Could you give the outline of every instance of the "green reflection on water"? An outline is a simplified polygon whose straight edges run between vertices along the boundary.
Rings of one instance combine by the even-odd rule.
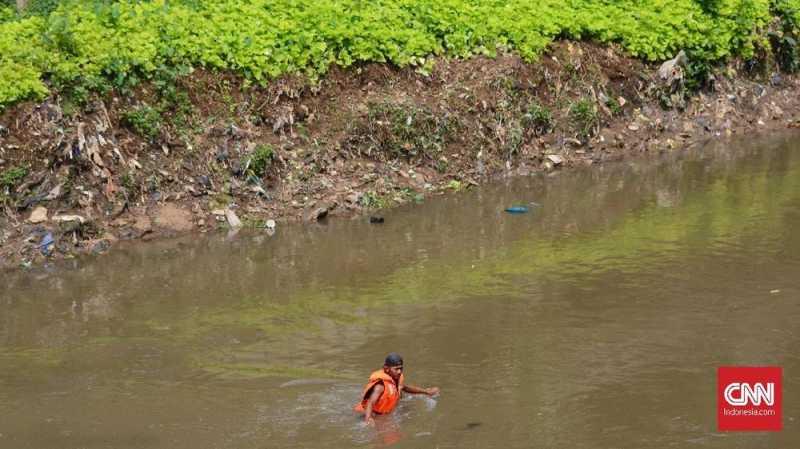
[[[357,324],[364,323],[366,317],[350,310],[342,310],[341,304],[327,301],[316,301],[317,295],[301,300],[294,300],[285,304],[274,303],[267,299],[246,299],[238,304],[224,307],[199,309],[178,322],[165,322],[157,320],[150,320],[146,323],[154,330],[169,330],[170,339],[193,339],[203,335],[210,329],[239,329],[246,328],[259,331],[271,335],[296,331],[311,332],[319,328],[319,320],[323,318],[337,324]]]
[[[517,290],[516,281],[534,279],[538,276],[571,276],[602,273],[611,269],[635,272],[644,264],[686,257],[687,249],[700,250],[716,242],[734,243],[773,238],[792,232],[791,225],[783,216],[786,204],[800,202],[800,169],[794,153],[785,152],[791,159],[782,173],[771,170],[774,158],[764,156],[749,167],[739,166],[693,185],[696,177],[678,174],[681,192],[668,207],[653,200],[613,218],[608,225],[589,231],[555,235],[534,223],[526,234],[512,242],[507,240],[487,257],[477,260],[456,255],[427,260],[397,269],[388,276],[329,288],[301,288],[284,297],[269,293],[222,304],[194,309],[177,320],[173,317],[127,317],[129,326],[144,325],[152,335],[138,342],[173,349],[170,354],[185,356],[187,363],[215,376],[226,378],[288,377],[297,378],[346,376],[312,366],[304,366],[289,357],[274,359],[275,355],[293,354],[298,343],[307,342],[308,347],[319,349],[341,337],[341,329],[361,329],[365,338],[368,329],[390,325],[392,320],[391,306],[406,304],[433,304],[473,297],[510,296]],[[0,347],[0,365],[2,371],[47,370],[60,364],[68,357],[73,359],[92,352],[100,346],[126,345],[134,341],[129,337],[96,337],[84,339],[80,347],[73,345],[22,350]],[[246,334],[236,343],[218,336]],[[213,351],[191,350],[212,345]],[[642,178],[632,177],[626,182],[640,182]],[[583,192],[567,192],[577,196]]]
[[[65,353],[64,348],[40,348],[12,349],[0,348],[0,366],[4,366],[8,369],[13,368],[23,371],[28,368],[37,366],[44,367],[50,367],[59,365],[63,360]]]
[[[719,177],[703,188],[687,191],[674,206],[661,207],[655,201],[640,209],[628,211],[611,229],[553,238],[542,236],[533,228],[530,235],[478,262],[463,260],[436,260],[401,268],[385,278],[358,287],[348,286],[330,290],[304,290],[291,295],[287,303],[270,302],[266,299],[251,307],[203,309],[178,325],[185,335],[200,336],[223,327],[254,327],[270,335],[302,332],[304,338],[314,338],[320,330],[319,320],[328,319],[340,324],[364,324],[364,316],[372,316],[376,326],[391,319],[380,312],[391,305],[437,303],[468,297],[485,297],[495,295],[514,295],[513,278],[537,275],[573,276],[588,273],[599,274],[610,269],[636,272],[643,264],[685,257],[689,249],[699,250],[706,246],[722,242],[733,243],[782,235],[788,225],[782,218],[785,205],[800,202],[800,166],[793,162],[787,171],[776,176],[765,166],[731,176]],[[203,369],[226,374],[252,368],[236,365],[221,365],[216,355],[210,354],[196,361]]]
[[[637,267],[649,260],[663,260],[670,257],[670,251],[686,246],[699,247],[715,242],[733,242],[777,234],[786,227],[781,215],[785,205],[800,200],[800,167],[796,165],[783,176],[772,176],[766,171],[740,175],[735,180],[717,179],[705,190],[688,192],[678,207],[660,207],[654,204],[641,210],[628,212],[624,220],[616,228],[597,233],[552,240],[534,238],[517,244],[491,267],[495,274],[512,274],[519,275],[558,271],[562,274],[575,275],[591,271],[596,273],[611,268],[637,271]],[[613,265],[614,260],[636,262],[623,266]]]
[[[67,352],[66,348],[61,347],[53,348],[44,348],[8,349],[0,347],[0,384],[5,383],[5,378],[25,379],[30,382],[46,380],[47,374],[62,365],[66,356]]]
[[[297,379],[349,379],[350,377],[336,371],[305,367],[282,365],[274,365],[264,362],[233,362],[229,363],[219,362],[215,362],[213,358],[198,358],[196,361],[198,367],[210,374],[222,379],[252,379],[270,377],[288,378]]]

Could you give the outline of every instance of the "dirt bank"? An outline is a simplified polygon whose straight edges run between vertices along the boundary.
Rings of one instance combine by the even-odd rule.
[[[612,48],[559,41],[535,64],[527,64],[514,56],[437,61],[430,73],[379,65],[334,71],[316,84],[297,78],[280,79],[266,88],[249,86],[238,77],[200,71],[156,80],[129,92],[112,92],[87,98],[64,94],[38,104],[22,104],[5,111],[0,118],[0,267],[26,266],[85,253],[104,253],[118,240],[150,239],[239,225],[262,227],[269,221],[318,220],[333,216],[380,215],[380,209],[480,184],[497,177],[601,163],[634,154],[673,151],[711,139],[733,137],[797,126],[800,113],[799,79],[760,68],[759,73],[747,73],[745,65],[735,63],[717,72],[699,91],[689,94],[679,67],[670,72],[671,82],[660,80],[657,67],[626,57]]]

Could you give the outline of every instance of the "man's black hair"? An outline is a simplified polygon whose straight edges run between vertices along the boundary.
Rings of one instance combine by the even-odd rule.
[[[390,367],[403,365],[403,359],[401,355],[395,352],[392,352],[387,355],[384,362],[385,366],[389,366]]]

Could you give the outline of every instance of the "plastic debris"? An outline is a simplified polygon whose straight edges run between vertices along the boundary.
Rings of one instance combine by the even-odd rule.
[[[78,222],[79,224],[83,224],[87,221],[84,217],[77,215],[59,215],[52,217],[53,221],[61,223],[62,222]]]
[[[235,213],[230,209],[226,209],[225,212],[225,216],[230,227],[233,228],[239,228],[243,225],[241,221]]]
[[[38,246],[40,249],[43,255],[47,256],[51,253],[54,242],[53,234],[49,232],[45,234]]]
[[[514,214],[518,214],[527,213],[530,209],[526,206],[512,206],[505,209],[506,212]]]

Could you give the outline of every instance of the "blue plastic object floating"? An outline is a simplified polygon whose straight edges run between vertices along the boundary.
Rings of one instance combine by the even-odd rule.
[[[526,206],[513,206],[505,209],[506,212],[514,214],[518,214],[527,213],[530,209]]]

